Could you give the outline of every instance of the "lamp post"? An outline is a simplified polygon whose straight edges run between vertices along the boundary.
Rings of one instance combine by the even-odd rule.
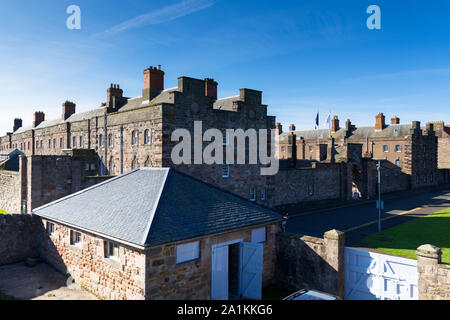
[[[381,216],[382,210],[381,191],[381,159],[373,159],[374,161],[378,161],[377,165],[378,181],[378,232],[381,232]]]

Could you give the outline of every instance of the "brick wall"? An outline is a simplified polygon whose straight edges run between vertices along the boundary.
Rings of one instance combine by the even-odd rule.
[[[344,294],[344,252],[345,234],[336,230],[325,232],[323,239],[286,233],[278,233],[276,246],[277,250],[276,279],[279,284],[297,290],[305,288],[317,290],[337,295],[343,298]]]
[[[147,252],[147,299],[183,300],[200,299],[205,300],[211,298],[211,259],[212,245],[239,239],[243,239],[245,243],[251,241],[251,230],[244,230],[216,236],[207,237],[200,239],[200,257],[199,259],[179,264],[176,263],[176,245],[152,249]],[[267,238],[264,247],[263,287],[273,283],[274,278],[276,253],[275,252],[276,233],[280,230],[279,224],[268,225],[266,230]]]
[[[81,245],[70,245],[70,228],[61,224],[55,224],[55,232],[51,235],[44,233],[40,239],[40,246],[39,250],[41,258],[48,263],[61,272],[66,274],[70,274],[74,280],[86,289],[101,298],[108,299],[143,299],[145,290],[145,255],[142,251],[122,245],[119,246],[119,259],[105,258],[104,249],[104,239],[90,233],[80,231],[82,235],[82,240]],[[43,218],[40,222],[42,229],[46,221]]]
[[[441,249],[428,244],[419,247],[416,252],[418,261],[417,267],[418,269],[418,278],[419,300],[450,300],[450,264],[441,264],[441,253],[442,255]]]
[[[40,227],[39,219],[29,215],[0,215],[0,265],[16,263],[30,257],[37,257],[38,255],[37,238],[42,231]]]

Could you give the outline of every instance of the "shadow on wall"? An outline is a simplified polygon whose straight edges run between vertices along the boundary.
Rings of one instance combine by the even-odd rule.
[[[302,289],[310,289],[317,290],[339,296],[343,298],[344,294],[344,249],[345,235],[341,232],[334,230],[325,233],[324,239],[287,233],[279,233],[277,236],[276,280],[277,284],[290,288],[294,291]]]

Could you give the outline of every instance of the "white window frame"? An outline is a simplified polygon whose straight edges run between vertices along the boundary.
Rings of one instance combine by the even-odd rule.
[[[104,244],[105,258],[118,260],[120,259],[119,246],[118,244],[110,241],[106,241],[105,239]],[[116,252],[117,254],[114,253]]]
[[[70,244],[73,246],[80,246],[82,243],[82,236],[81,232],[79,232],[75,230],[70,230]]]
[[[309,146],[308,149],[311,154],[313,151],[313,147],[311,146]]]
[[[395,164],[399,167],[401,167],[401,163],[400,159],[396,159],[398,160],[395,160]]]
[[[382,147],[382,151],[386,153],[389,152],[389,145],[383,145]]]
[[[152,136],[151,131],[150,129],[146,129],[144,132],[144,144],[147,145],[151,145],[152,143]]]
[[[176,248],[176,263],[179,264],[199,259],[200,257],[200,241],[194,241],[196,242],[192,242],[178,245]]]
[[[266,242],[267,237],[266,232],[266,227],[261,227],[263,228],[253,229],[252,232],[251,242],[254,243],[262,243]]]
[[[111,146],[111,149],[114,145],[114,137],[112,133],[111,132],[108,136],[108,142],[110,148]]]
[[[402,152],[402,148],[401,145],[395,145],[395,152],[401,153]]]
[[[138,145],[138,132],[137,130],[133,130],[132,133],[132,139],[131,143],[133,146]]]
[[[51,235],[54,234],[55,230],[55,224],[51,222],[47,221],[46,222],[46,230],[47,234]]]
[[[283,145],[281,148],[281,152],[284,153],[285,152],[285,148]]]

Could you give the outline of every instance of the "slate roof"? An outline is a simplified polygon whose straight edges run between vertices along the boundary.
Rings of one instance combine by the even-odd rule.
[[[367,137],[371,138],[384,137],[403,137],[409,134],[412,124],[391,124],[386,126],[383,130],[379,131],[375,130],[374,126],[368,127],[352,127],[350,137],[353,138],[364,139]],[[302,137],[307,140],[317,139],[318,134],[320,139],[325,139],[329,137],[330,130],[326,129],[318,129],[320,130],[299,131],[295,131],[296,136],[298,141]],[[332,135],[335,138],[343,138],[346,133],[346,128],[342,128]],[[290,132],[283,132],[280,136],[280,141],[285,141]]]
[[[54,221],[128,243],[140,247],[150,247],[238,229],[248,226],[265,224],[282,220],[281,216],[271,210],[172,169],[166,168],[141,168],[112,179],[34,210],[33,214]]]

